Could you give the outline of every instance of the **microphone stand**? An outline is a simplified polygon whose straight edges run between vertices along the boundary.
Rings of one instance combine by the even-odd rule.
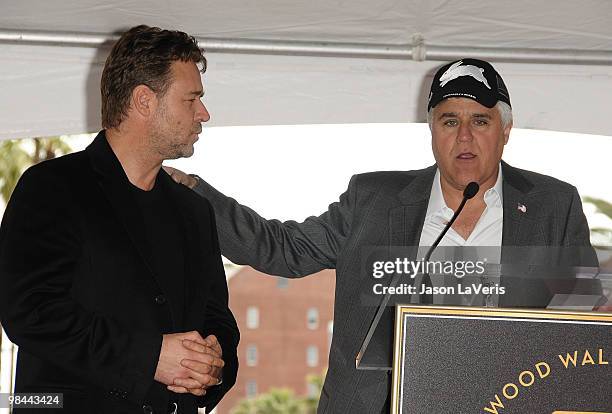
[[[381,302],[368,330],[361,347],[356,357],[356,366],[358,367],[365,354],[368,345],[373,336],[377,326],[391,297],[391,293],[387,293]],[[426,262],[430,257],[434,250],[448,230],[452,225],[464,207],[467,201],[475,196],[479,190],[479,185],[475,182],[470,182],[464,190],[463,195],[464,197],[459,207],[443,231],[430,248],[425,258]],[[433,304],[433,299],[432,295],[420,295],[421,303],[426,303],[422,300],[429,300],[428,304]],[[397,274],[391,279],[390,287],[395,287],[399,281],[401,275]],[[426,274],[429,285],[431,287],[431,281],[427,272]],[[425,284],[425,278],[423,282]]]
[[[424,263],[424,268],[427,269],[427,264],[433,252],[455,221],[463,209],[468,200],[474,197],[479,192],[479,185],[475,182],[470,182],[463,191],[463,198],[459,206],[448,223],[430,248],[423,259]],[[425,287],[424,292],[420,296],[420,304],[433,304],[433,293],[425,293],[433,287],[429,273],[424,271],[421,285]]]

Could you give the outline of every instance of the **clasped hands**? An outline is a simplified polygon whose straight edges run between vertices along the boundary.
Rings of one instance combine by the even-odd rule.
[[[221,374],[224,364],[221,347],[217,339],[213,334],[204,338],[196,331],[163,335],[162,345],[154,379],[166,385],[168,390],[178,393],[190,393],[197,396],[204,396],[207,389],[220,383]]]

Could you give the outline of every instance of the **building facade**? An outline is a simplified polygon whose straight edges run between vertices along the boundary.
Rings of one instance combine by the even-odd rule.
[[[322,375],[326,369],[333,327],[333,310],[335,279],[334,271],[327,270],[299,279],[287,279],[265,275],[249,267],[243,267],[229,278],[230,306],[236,318],[241,334],[240,344],[238,349],[240,366],[236,385],[225,397],[216,409],[217,414],[230,414],[232,409],[242,400],[268,391],[272,388],[291,388],[298,396],[310,396],[319,391],[307,382],[308,375]]]

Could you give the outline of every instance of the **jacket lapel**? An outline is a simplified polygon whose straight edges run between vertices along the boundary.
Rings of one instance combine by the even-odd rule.
[[[393,260],[399,251],[392,248],[404,246],[410,247],[418,245],[427,207],[436,167],[432,166],[422,171],[411,180],[397,195],[398,205],[390,208],[388,213],[389,227],[389,244],[385,249],[387,257],[377,257],[377,260]],[[392,342],[388,339],[392,337],[393,330],[394,310],[392,305],[396,299],[390,295],[381,296],[377,306],[363,307],[362,320],[371,322],[362,326],[366,329],[361,337],[365,338],[369,335],[367,349],[362,349],[358,358],[362,358],[362,364],[386,364],[385,359],[392,357]],[[394,277],[385,279],[385,284],[390,285]],[[416,254],[417,249],[410,249],[410,254]]]
[[[420,174],[415,177],[398,195],[401,205],[397,207],[390,209],[389,218],[390,246],[418,246],[423,225],[428,205],[432,185],[436,170],[436,165],[427,168]]]
[[[158,276],[153,270],[147,245],[144,221],[138,209],[135,198],[130,188],[129,181],[119,161],[116,157],[105,136],[105,132],[101,131],[86,149],[94,169],[98,175],[98,183],[126,231],[147,269],[160,287]]]
[[[192,213],[199,206],[191,206],[180,186],[172,181],[171,177],[166,172],[162,170],[158,176],[160,185],[162,185],[164,193],[169,196],[169,203],[174,216],[177,220],[181,237],[184,266],[181,276],[181,280],[175,279],[172,283],[182,283],[184,292],[184,302],[181,308],[182,313],[176,316],[176,320],[179,326],[183,326],[184,318],[188,313],[186,307],[187,303],[194,303],[191,299],[194,295],[199,296],[198,290],[205,291],[200,285],[204,279],[204,262],[205,252],[202,243],[202,238],[198,237],[200,227],[196,219]],[[203,232],[201,234],[211,234]]]
[[[502,246],[512,247],[517,246],[538,245],[545,242],[541,224],[537,217],[537,212],[541,211],[542,207],[535,196],[531,191],[534,185],[524,177],[519,170],[510,166],[502,161],[503,183],[503,209],[504,213],[503,220]]]
[[[521,172],[502,161],[503,183],[503,224],[501,258],[502,268],[501,284],[506,288],[506,294],[499,297],[499,307],[512,307],[519,306],[523,303],[527,303],[525,298],[533,292],[526,291],[522,278],[529,276],[523,265],[531,262],[530,253],[538,251],[526,247],[546,245],[546,243],[540,212],[544,211],[542,204],[538,199],[536,192],[532,191],[534,186]],[[541,303],[545,306],[547,299]]]

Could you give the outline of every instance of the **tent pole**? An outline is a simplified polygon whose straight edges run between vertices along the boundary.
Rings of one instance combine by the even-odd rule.
[[[333,42],[317,42],[266,40],[232,39],[197,38],[201,48],[208,52],[227,53],[293,55],[389,59],[425,61],[447,61],[466,56],[499,62],[599,65],[612,65],[612,50],[602,51],[552,49],[508,48],[453,46],[427,45],[421,37],[414,39],[413,44],[407,45],[373,44]],[[0,44],[18,44],[87,47],[109,47],[119,36],[89,33],[26,31],[0,29]]]

